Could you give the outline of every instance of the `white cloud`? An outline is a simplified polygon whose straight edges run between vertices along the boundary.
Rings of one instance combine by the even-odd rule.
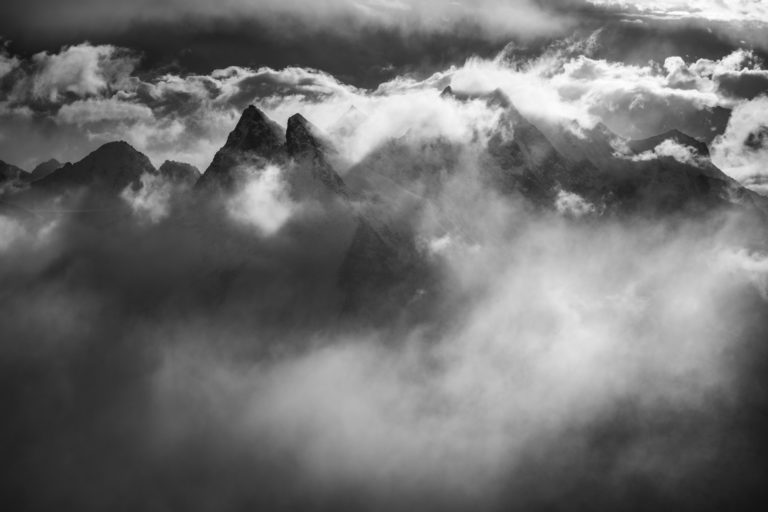
[[[760,144],[760,134],[768,130],[768,97],[763,96],[741,104],[733,110],[725,133],[714,141],[711,148],[713,162],[727,174],[740,182],[745,182],[751,179],[768,177],[768,144]],[[755,137],[756,143],[751,145],[747,144],[750,136]]]
[[[743,274],[752,282],[759,292],[763,299],[768,301],[768,255],[748,251],[744,249],[735,250],[734,249],[724,250],[721,254],[721,261],[726,267]]]
[[[768,23],[768,5],[760,0],[588,0],[592,3],[597,5],[636,9],[647,14],[675,18],[702,18],[710,20],[731,21],[744,21]]]
[[[235,221],[254,228],[263,235],[268,236],[275,234],[297,211],[298,205],[293,202],[289,196],[283,179],[281,167],[269,165],[262,169],[245,169],[244,171],[251,174],[251,177],[242,190],[230,199],[227,206],[229,214]]]
[[[697,157],[692,148],[678,143],[673,140],[668,139],[663,141],[653,149],[631,157],[629,158],[634,161],[646,161],[655,159],[661,157],[669,157],[686,164],[697,165],[698,161]]]
[[[131,185],[121,192],[120,197],[128,203],[136,215],[141,219],[152,223],[156,223],[168,216],[170,209],[170,203],[172,195],[174,191],[174,186],[166,180],[159,176],[145,174],[141,176],[141,188],[134,190]]]
[[[588,214],[593,213],[597,210],[595,206],[577,194],[568,191],[560,190],[555,200],[555,207],[558,212],[562,214],[574,217],[580,217]]]
[[[18,58],[6,55],[1,49],[0,52],[0,80],[2,78],[13,70],[18,66],[20,62]]]
[[[155,120],[152,110],[145,105],[137,104],[115,97],[106,99],[93,99],[79,100],[62,106],[56,116],[56,120],[61,123],[75,124],[79,126],[86,124],[107,121],[127,122],[138,121],[144,121],[151,122]]]
[[[53,102],[59,101],[62,95],[69,93],[79,97],[96,96],[106,91],[108,87],[120,87],[122,82],[133,70],[136,60],[130,56],[120,55],[116,47],[109,45],[94,46],[87,43],[63,48],[60,52],[54,54],[43,52],[34,55],[31,60],[35,68],[34,74],[31,78],[31,95],[36,98],[46,99]]]
[[[27,249],[31,248],[35,249],[49,240],[58,224],[58,221],[49,221],[38,223],[31,222],[26,223],[16,218],[0,214],[0,255],[2,253],[21,246]]]

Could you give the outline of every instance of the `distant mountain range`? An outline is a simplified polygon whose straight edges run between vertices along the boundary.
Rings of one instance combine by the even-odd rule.
[[[0,161],[0,200],[6,212],[24,207],[28,202],[75,189],[114,199],[127,189],[141,190],[143,175],[156,176],[188,186],[188,194],[196,199],[236,193],[249,177],[272,165],[279,167],[292,198],[298,202],[310,200],[335,207],[346,220],[338,224],[338,236],[347,240],[348,250],[339,265],[338,282],[346,295],[347,308],[360,307],[376,296],[387,294],[398,304],[426,295],[436,281],[434,271],[425,260],[411,220],[437,199],[446,182],[461,171],[461,147],[444,138],[414,139],[408,134],[385,142],[341,175],[334,167],[338,152],[326,136],[299,113],[289,119],[285,130],[253,105],[248,107],[203,174],[189,164],[167,161],[156,170],[148,158],[124,141],[107,143],[78,162],[62,164],[53,159],[42,163],[30,173]],[[574,194],[590,206],[588,212],[596,216],[637,214],[647,216],[681,213],[696,214],[722,207],[748,209],[764,217],[768,209],[766,199],[740,186],[712,164],[706,144],[675,130],[642,140],[624,140],[600,124],[587,131],[579,127],[539,125],[525,118],[500,90],[486,96],[463,96],[448,88],[441,95],[445,101],[483,100],[504,110],[496,130],[478,158],[479,179],[502,196],[522,198],[535,209],[553,209],[560,194]],[[686,157],[656,150],[660,147],[673,148]]]

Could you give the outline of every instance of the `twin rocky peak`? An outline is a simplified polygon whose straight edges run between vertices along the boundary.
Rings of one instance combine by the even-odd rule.
[[[286,178],[292,188],[301,190],[314,187],[313,181],[319,181],[327,190],[337,194],[345,195],[345,188],[342,180],[329,163],[328,159],[334,152],[331,145],[314,125],[300,114],[296,114],[289,118],[286,130],[268,117],[259,109],[252,105],[245,110],[235,128],[229,135],[225,144],[215,155],[211,164],[197,183],[197,188],[219,187],[228,191],[236,186],[240,179],[247,179],[248,175],[271,164],[284,166],[292,161],[294,165],[290,169]]]

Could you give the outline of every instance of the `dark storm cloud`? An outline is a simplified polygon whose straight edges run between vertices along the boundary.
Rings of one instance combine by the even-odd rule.
[[[93,42],[133,48],[144,53],[146,67],[180,66],[187,71],[206,73],[213,69],[230,65],[282,67],[288,65],[307,66],[326,70],[351,83],[371,87],[402,72],[442,67],[477,53],[488,55],[513,38],[530,39],[534,37],[559,35],[572,26],[574,19],[568,11],[555,10],[552,3],[542,4],[530,0],[462,2],[361,1],[329,0],[318,2],[301,0],[253,2],[234,0],[223,3],[172,0],[136,3],[112,2],[50,2],[46,0],[33,0],[33,5],[11,2],[0,7],[0,36],[12,39],[17,51],[28,54],[89,40]]]
[[[167,0],[157,1],[141,0],[129,3],[114,1],[84,0],[77,2],[57,2],[49,0],[32,0],[27,4],[13,0],[4,4],[4,28],[15,27],[30,31],[40,30],[44,31],[73,32],[100,25],[96,30],[112,30],[140,20],[221,19],[245,18],[259,19],[281,29],[288,27],[302,28],[328,26],[341,33],[353,31],[360,26],[392,26],[411,31],[450,31],[460,20],[481,25],[485,32],[534,34],[561,29],[564,20],[559,18],[558,12],[535,0],[480,0],[469,2],[461,0],[448,4],[435,0],[315,0],[260,0],[255,2],[247,0],[225,0],[215,3],[204,0]],[[556,7],[577,3],[572,0],[550,3]],[[340,26],[339,21],[349,21],[350,25]]]

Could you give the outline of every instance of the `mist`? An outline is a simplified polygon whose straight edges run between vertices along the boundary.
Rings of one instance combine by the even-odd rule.
[[[422,251],[440,277],[438,287],[414,295],[425,304],[399,303],[383,325],[370,311],[393,300],[381,295],[358,314],[345,313],[336,274],[354,231],[347,207],[292,197],[274,167],[236,193],[209,201],[166,184],[146,182],[138,195],[126,190],[113,210],[96,215],[76,209],[63,216],[61,202],[28,219],[3,216],[2,272],[4,415],[4,458],[20,465],[4,469],[9,496],[35,509],[174,508],[212,510],[266,507],[270,509],[439,509],[589,506],[611,508],[638,498],[645,506],[671,502],[683,509],[705,509],[711,502],[693,492],[699,480],[717,482],[708,492],[730,504],[760,492],[753,481],[735,478],[735,469],[761,475],[760,443],[737,418],[756,413],[766,397],[752,394],[763,380],[751,366],[765,334],[766,256],[763,230],[741,212],[722,210],[698,218],[682,215],[667,219],[599,216],[599,207],[574,194],[541,211],[521,197],[501,195],[482,180],[477,138],[467,133],[455,163],[437,189],[411,189],[428,197],[415,214],[407,200],[397,201]],[[423,132],[409,133],[412,143],[432,137],[440,117]]]

